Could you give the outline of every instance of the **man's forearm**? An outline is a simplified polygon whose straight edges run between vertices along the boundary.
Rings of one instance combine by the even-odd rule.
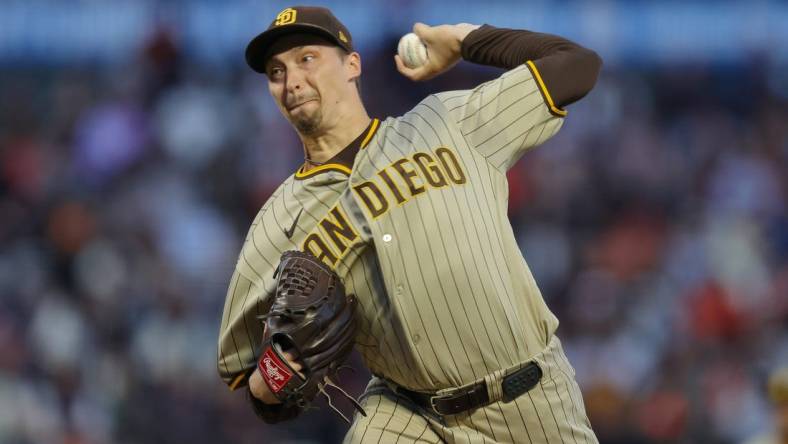
[[[531,59],[538,70],[555,104],[560,107],[575,102],[587,94],[595,84],[602,62],[596,53],[559,36],[522,30],[515,30],[484,25],[469,33],[462,41],[462,56],[465,60],[484,65],[512,69]]]

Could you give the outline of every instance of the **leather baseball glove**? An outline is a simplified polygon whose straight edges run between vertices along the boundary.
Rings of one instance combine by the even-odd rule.
[[[361,406],[332,380],[352,350],[357,330],[357,323],[355,314],[356,300],[353,295],[346,295],[344,287],[336,273],[323,262],[310,254],[298,251],[289,251],[284,253],[274,276],[277,280],[276,292],[272,306],[268,314],[262,317],[265,323],[262,351],[258,366],[263,379],[273,394],[281,401],[285,409],[303,411],[308,407],[319,392],[326,396],[330,407],[350,422],[333,404],[326,389],[331,387],[349,399],[362,414],[366,416]],[[287,351],[298,358],[303,367],[297,372],[284,357],[283,351]]]

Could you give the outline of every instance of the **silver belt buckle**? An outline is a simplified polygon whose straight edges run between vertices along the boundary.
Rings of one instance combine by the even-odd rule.
[[[436,410],[435,400],[442,397],[443,396],[434,395],[429,397],[429,401],[431,410],[437,415],[442,417],[444,415]]]

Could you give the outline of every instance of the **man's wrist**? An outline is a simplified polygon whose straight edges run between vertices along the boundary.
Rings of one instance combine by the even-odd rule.
[[[271,391],[258,369],[257,369],[249,376],[249,391],[252,396],[262,402],[268,404],[280,404],[281,402]]]
[[[461,51],[462,43],[468,35],[475,30],[481,27],[481,25],[477,25],[466,23],[460,23],[455,25],[455,35],[457,38],[457,45],[455,49],[459,54]]]

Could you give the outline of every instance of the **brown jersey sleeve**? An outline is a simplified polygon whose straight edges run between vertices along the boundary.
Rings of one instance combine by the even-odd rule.
[[[555,106],[562,107],[581,99],[593,88],[602,64],[601,59],[595,52],[559,36],[522,30],[516,30],[483,25],[466,36],[462,43],[462,55],[465,60],[475,63],[508,69],[512,69],[529,61],[533,63]]]

